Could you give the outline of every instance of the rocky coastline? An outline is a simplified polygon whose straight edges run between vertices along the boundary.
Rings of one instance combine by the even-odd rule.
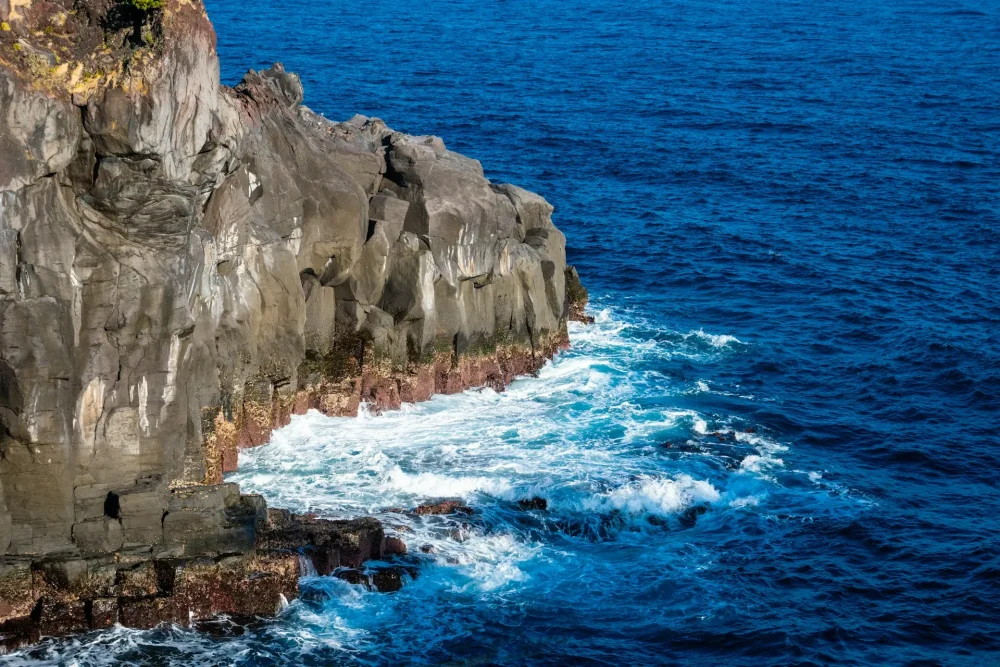
[[[334,123],[305,108],[300,78],[278,66],[248,74],[234,89],[220,84],[214,30],[199,0],[0,0],[0,648],[10,650],[45,637],[121,625],[143,628],[166,622],[193,627],[220,614],[272,616],[297,595],[300,575],[336,573],[382,591],[399,588],[399,570],[364,575],[363,563],[401,557],[407,547],[373,519],[335,521],[273,509],[222,478],[238,465],[238,449],[266,444],[273,430],[313,408],[333,417],[355,415],[363,403],[376,412],[483,385],[500,391],[516,377],[532,373],[568,344],[567,320],[585,321],[586,291],[565,259],[565,236],[551,223],[552,208],[543,198],[512,185],[489,182],[479,162],[448,150],[438,137],[405,135],[370,117]]]

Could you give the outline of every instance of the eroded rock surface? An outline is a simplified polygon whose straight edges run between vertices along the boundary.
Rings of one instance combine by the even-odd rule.
[[[567,276],[576,296],[579,277],[565,265],[565,238],[551,222],[552,208],[543,198],[511,185],[490,183],[477,161],[449,151],[440,138],[407,136],[364,116],[334,124],[304,107],[300,80],[279,66],[248,74],[236,88],[220,86],[214,32],[199,0],[136,3],[125,0],[0,1],[0,556],[0,620],[47,634],[102,625],[111,617],[130,625],[177,618],[192,607],[157,583],[117,583],[137,558],[155,571],[217,572],[219,612],[273,611],[274,595],[244,601],[227,582],[274,579],[272,590],[290,597],[298,565],[286,552],[305,546],[318,557],[317,569],[358,565],[376,546],[349,543],[348,537],[382,529],[337,527],[279,515],[265,540],[265,503],[223,483],[223,473],[236,468],[238,447],[261,445],[295,413],[354,414],[364,401],[378,411],[483,384],[500,390],[517,375],[532,373],[567,342],[566,316],[583,314],[579,299],[567,299]],[[94,563],[108,584],[85,595],[65,586],[49,596],[42,562]]]
[[[170,514],[194,513],[181,521],[190,529],[207,529],[196,537],[159,549],[136,545],[107,552],[66,552],[38,558],[5,556],[0,562],[0,648],[11,650],[41,638],[110,627],[116,623],[139,628],[151,628],[165,622],[192,628],[220,614],[243,616],[271,616],[299,595],[299,577],[318,571],[327,575],[340,566],[352,567],[383,558],[384,536],[381,524],[371,519],[332,521],[304,518],[271,509],[270,517],[259,498],[232,496],[228,507],[214,517],[208,508],[210,495],[221,491],[216,487],[199,487],[198,500]],[[230,534],[221,536],[211,530],[223,526]]]

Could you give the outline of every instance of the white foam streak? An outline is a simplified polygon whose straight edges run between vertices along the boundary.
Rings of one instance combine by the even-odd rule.
[[[483,476],[453,477],[440,474],[427,472],[416,474],[407,474],[396,466],[389,476],[388,483],[395,489],[415,496],[428,498],[447,497],[467,497],[471,494],[478,492],[486,493],[495,497],[510,497],[512,487],[506,479],[496,479]]]
[[[687,337],[696,337],[707,342],[715,348],[722,348],[734,344],[743,344],[737,337],[730,335],[716,335],[707,333],[700,329],[699,330],[688,332]]]
[[[645,515],[666,516],[683,510],[697,503],[715,503],[722,497],[712,484],[703,480],[696,480],[688,475],[683,474],[672,478],[645,478],[584,501],[583,508],[603,512],[618,510],[631,515]]]

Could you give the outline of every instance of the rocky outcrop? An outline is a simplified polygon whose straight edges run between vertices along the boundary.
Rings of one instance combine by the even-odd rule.
[[[376,520],[334,521],[297,517],[286,512],[267,511],[259,497],[240,496],[234,485],[228,485],[231,503],[214,523],[226,526],[226,535],[200,530],[211,526],[210,496],[219,492],[211,486],[186,493],[186,503],[194,508],[170,514],[179,515],[171,544],[174,551],[153,551],[141,546],[120,547],[112,553],[62,553],[41,558],[7,557],[0,564],[0,649],[13,650],[41,638],[110,627],[116,623],[138,628],[151,628],[163,622],[191,628],[220,614],[241,616],[271,616],[299,594],[299,578],[308,573],[355,572],[365,561],[382,559],[386,542],[381,525]],[[397,590],[399,574],[363,582],[378,590]]]
[[[50,559],[97,558],[105,577],[140,559],[155,569],[176,559],[254,580],[272,564],[280,581],[293,580],[293,561],[268,553],[327,539],[313,528],[261,544],[262,503],[223,483],[223,473],[236,468],[238,448],[262,444],[295,413],[354,414],[363,402],[378,410],[482,385],[501,389],[517,375],[533,372],[566,343],[567,296],[564,236],[551,223],[552,207],[540,197],[511,185],[490,183],[478,162],[448,150],[441,139],[396,133],[379,120],[360,117],[334,124],[302,106],[302,84],[280,66],[248,74],[236,88],[220,87],[213,29],[199,0],[19,0],[0,3],[0,554],[10,575],[0,587],[0,621],[22,622],[29,606],[33,627],[45,632],[49,580],[37,574]],[[89,598],[67,584],[75,620],[64,627],[93,627],[117,599],[117,619],[130,624],[130,596],[106,586]],[[166,617],[185,607],[161,588],[141,599],[172,599]]]
[[[589,294],[587,290],[582,284],[578,273],[575,267],[569,265],[565,270],[566,302],[566,309],[569,320],[589,324],[595,323],[594,317],[586,314],[585,310],[589,300]]]

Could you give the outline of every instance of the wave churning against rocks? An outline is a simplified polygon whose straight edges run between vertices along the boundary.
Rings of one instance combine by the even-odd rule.
[[[374,416],[365,410],[356,418],[331,418],[311,411],[275,433],[269,445],[241,452],[240,471],[228,477],[247,491],[264,494],[270,505],[332,517],[375,515],[406,543],[419,566],[397,594],[374,593],[332,577],[304,577],[302,597],[275,619],[244,630],[221,623],[214,636],[174,627],[142,632],[123,629],[33,649],[10,664],[58,662],[73,652],[79,665],[98,665],[156,653],[168,664],[275,664],[288,661],[370,663],[381,655],[410,656],[450,655],[463,635],[525,625],[536,613],[563,615],[582,607],[581,623],[603,622],[608,632],[637,612],[621,608],[622,619],[594,614],[610,591],[674,588],[710,614],[719,604],[718,593],[705,576],[718,554],[684,535],[694,530],[722,531],[741,515],[781,512],[788,499],[848,513],[858,503],[823,481],[821,472],[787,469],[788,447],[736,417],[702,412],[687,405],[686,397],[719,391],[704,380],[674,381],[657,370],[656,363],[672,359],[713,366],[751,348],[733,336],[656,330],[635,314],[604,308],[591,326],[571,324],[572,347],[531,378],[518,379],[507,391],[473,390]],[[419,516],[401,511],[438,498],[461,498],[476,511],[471,515]],[[522,508],[517,501],[544,498],[547,510]]]

